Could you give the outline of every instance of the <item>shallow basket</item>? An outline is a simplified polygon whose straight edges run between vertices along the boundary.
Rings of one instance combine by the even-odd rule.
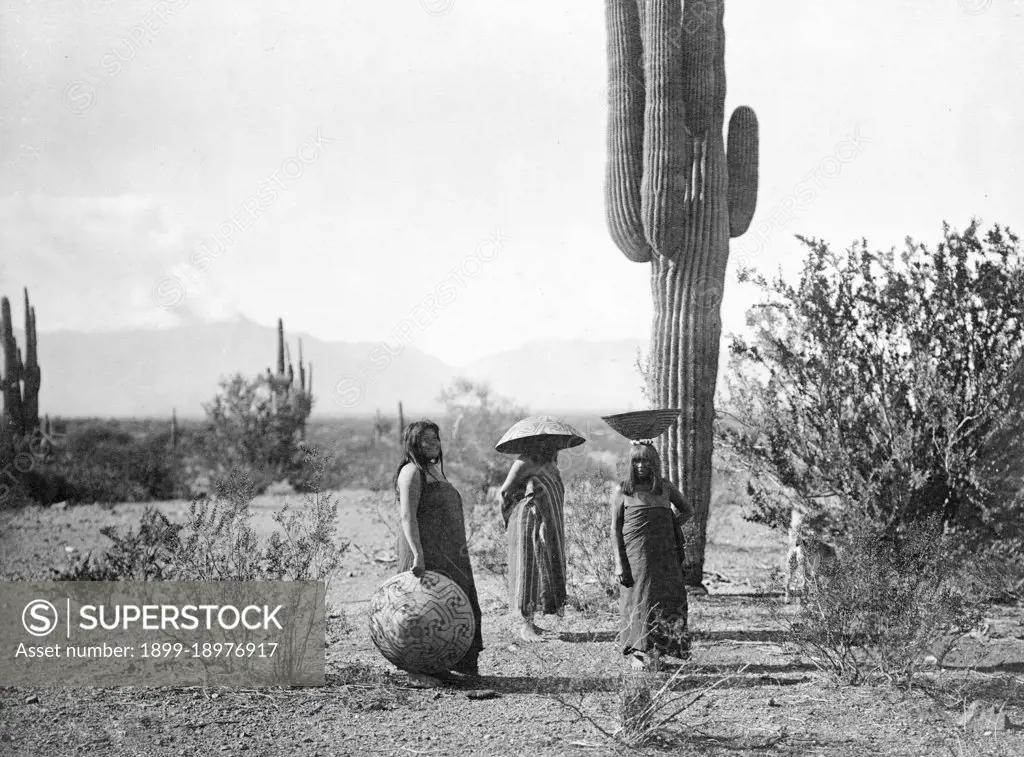
[[[667,431],[677,419],[682,410],[677,409],[660,409],[658,410],[649,410],[635,411],[601,417],[610,427],[623,436],[632,440],[647,439],[653,439]]]

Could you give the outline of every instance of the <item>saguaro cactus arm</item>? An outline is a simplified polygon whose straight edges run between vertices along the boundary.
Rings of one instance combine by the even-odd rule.
[[[645,89],[643,65],[643,47],[639,33],[639,13],[637,0],[608,0],[606,8],[608,43],[609,84],[607,94],[608,115],[607,142],[608,159],[606,164],[605,197],[606,217],[612,239],[629,260],[642,263],[651,261],[652,252],[644,233],[641,217],[641,179],[643,174]]]
[[[756,115],[750,107],[740,106],[733,113],[729,123],[727,153],[729,182],[728,187],[728,205],[731,238],[741,236],[749,227],[755,211],[758,186],[758,167],[759,151],[758,124]]]
[[[650,262],[652,255],[671,260],[700,246],[706,235],[704,209],[720,186],[725,189],[730,236],[738,236],[747,230],[754,214],[757,188],[758,135],[756,114],[747,106],[738,107],[730,120],[727,166],[720,165],[726,87],[724,57],[724,0],[606,0],[609,86],[608,145],[605,186],[607,221],[612,239],[631,262]]]

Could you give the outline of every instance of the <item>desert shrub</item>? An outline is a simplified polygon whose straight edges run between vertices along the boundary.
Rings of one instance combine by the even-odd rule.
[[[464,489],[463,496],[486,500],[488,489],[502,484],[514,458],[494,451],[494,446],[509,427],[528,414],[527,410],[506,398],[494,395],[487,385],[464,378],[457,378],[441,392],[439,399],[445,406],[444,416],[440,424],[445,468],[461,481]]]
[[[239,373],[222,380],[212,401],[203,405],[207,416],[207,426],[204,438],[204,452],[218,479],[227,476],[231,470],[240,470],[255,486],[259,494],[271,483],[301,474],[303,468],[302,435],[314,401],[312,395],[297,389],[284,378],[267,373],[248,379]]]
[[[323,480],[330,463],[314,448],[306,453],[307,467],[312,473],[307,485],[306,507],[295,511],[288,502],[272,516],[279,529],[270,535],[265,553],[267,564],[267,574],[277,579],[330,581],[340,569],[341,561],[349,543],[337,543],[338,505],[332,494],[324,491]]]
[[[287,504],[272,517],[278,527],[263,543],[250,524],[252,499],[256,496],[256,486],[240,471],[234,469],[220,485],[217,499],[201,498],[192,502],[185,525],[186,534],[174,558],[179,573],[191,580],[308,580],[329,582],[337,572],[348,543],[337,543],[337,503],[332,494],[321,491],[319,483],[327,464],[316,449],[306,451],[306,461],[313,469],[312,488],[304,497],[306,506],[295,512]]]
[[[172,525],[166,517],[152,509],[146,509],[138,533],[129,530],[123,537],[115,527],[101,530],[114,543],[101,554],[72,558],[72,563],[58,574],[60,580],[112,580],[253,581],[262,580],[331,581],[337,573],[348,544],[337,539],[337,504],[332,495],[320,491],[317,471],[322,472],[326,466],[317,449],[306,453],[307,464],[314,469],[311,479],[314,485],[304,496],[304,506],[294,510],[287,504],[273,516],[278,528],[263,540],[251,525],[251,503],[256,494],[256,485],[240,471],[234,470],[221,482],[215,497],[194,497],[184,523]]]
[[[618,704],[618,728],[609,734],[626,747],[641,747],[657,740],[664,740],[680,723],[680,718],[714,690],[724,686],[745,672],[748,666],[743,664],[733,672],[717,674],[709,678],[701,676],[688,665],[684,663],[662,681],[653,671],[631,671],[623,674],[620,680]],[[696,734],[688,734],[684,740],[700,754],[704,751]]]
[[[186,534],[175,551],[174,561],[179,573],[193,580],[237,580],[244,581],[259,580],[263,573],[263,563],[259,538],[251,523],[251,503],[257,494],[257,486],[242,470],[234,469],[218,483],[216,497],[196,497],[190,504],[185,527]]]
[[[649,741],[652,734],[652,721],[654,714],[654,705],[649,676],[644,673],[632,673],[622,675],[618,692],[619,696],[619,719],[620,723],[619,738],[628,745],[640,746]]]
[[[327,463],[320,481],[321,488],[332,490],[344,488],[377,491],[386,491],[392,488],[392,479],[399,454],[397,432],[375,441],[373,418],[355,417],[351,418],[325,420],[309,424],[305,434],[305,445],[320,448]],[[298,489],[308,486],[310,473],[307,467],[288,478],[292,485]]]
[[[466,526],[468,547],[475,564],[494,574],[504,576],[507,572],[508,566],[506,528],[500,512],[500,507],[496,501],[476,500],[467,509]]]
[[[111,541],[111,545],[98,555],[89,552],[84,555],[75,555],[66,569],[57,572],[57,581],[128,581],[169,580],[174,572],[174,557],[179,545],[180,524],[173,524],[155,508],[147,507],[144,511],[137,531],[130,528],[122,534],[119,528],[112,526],[102,527],[99,532]]]
[[[799,652],[822,670],[841,682],[854,684],[876,680],[909,685],[930,654],[940,662],[960,636],[976,626],[982,618],[990,575],[985,561],[967,562],[954,549],[954,537],[944,534],[939,514],[916,522],[903,535],[865,518],[851,530],[836,564],[824,565],[808,579],[807,592],[794,616],[778,615]]]
[[[933,514],[958,536],[953,546],[970,551],[1010,542],[1017,553],[1024,544],[1019,492],[1024,476],[1019,462],[1024,418],[1019,399],[1024,393],[1024,266],[1017,237],[997,226],[982,236],[974,222],[960,234],[943,225],[943,239],[933,248],[908,241],[904,254],[870,251],[864,241],[839,254],[822,241],[801,238],[809,252],[797,284],[741,271],[741,278],[756,285],[767,298],[747,312],[752,338],[732,338],[732,363],[726,378],[728,402],[738,422],[719,423],[718,444],[729,447],[755,474],[752,519],[784,528],[794,501],[810,512],[824,512],[840,531],[849,529],[852,514],[900,531]]]
[[[621,746],[632,749],[656,745],[662,749],[697,754],[707,753],[710,741],[721,744],[721,740],[696,731],[686,716],[694,714],[694,705],[706,698],[716,689],[723,687],[745,672],[749,665],[743,665],[732,671],[714,673],[710,676],[688,664],[679,665],[670,675],[662,675],[659,666],[647,666],[639,670],[625,670],[620,674],[616,690],[618,696],[612,701],[602,703],[596,711],[586,706],[582,695],[579,703],[573,703],[563,692],[553,695],[553,700],[579,720],[587,723],[608,740],[611,753],[619,753]],[[758,746],[765,749],[775,742],[771,741]]]
[[[34,484],[41,496],[47,498],[58,497],[84,503],[107,502],[142,502],[188,496],[190,492],[177,454],[171,445],[169,430],[128,431],[115,422],[90,421],[70,426],[62,445],[36,471],[48,479],[48,484]]]
[[[597,452],[588,444],[560,451],[558,458],[558,466],[560,475],[566,482],[578,478],[593,479],[605,481],[620,480],[625,476],[626,462],[619,456],[606,452]]]
[[[580,610],[607,606],[609,600],[618,595],[618,585],[614,573],[614,557],[611,545],[611,526],[609,504],[614,484],[598,474],[574,477],[566,487],[565,502],[565,532],[568,567],[567,586],[572,604]]]

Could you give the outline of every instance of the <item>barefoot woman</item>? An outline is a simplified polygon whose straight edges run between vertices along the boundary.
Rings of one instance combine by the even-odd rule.
[[[684,548],[680,525],[694,513],[674,484],[661,478],[658,453],[650,442],[645,440],[631,443],[629,475],[617,488],[612,497],[612,543],[617,578],[623,587],[620,591],[620,642],[624,654],[631,657],[635,667],[646,663],[651,655],[667,654],[679,657],[685,657],[689,650],[687,631],[688,604],[683,572]]]
[[[652,655],[669,654],[682,657],[690,652],[687,626],[688,604],[683,571],[684,541],[681,524],[693,516],[693,510],[673,484],[661,476],[660,459],[651,439],[664,433],[677,419],[681,412],[671,409],[654,409],[601,417],[617,432],[630,440],[629,468],[625,479],[616,489],[611,498],[611,539],[617,577],[620,583],[620,645],[635,667],[642,667]]]
[[[563,512],[564,486],[558,470],[558,450],[583,444],[586,440],[571,426],[548,416],[535,416],[520,421],[511,428],[496,446],[498,452],[519,454],[500,490],[501,512],[506,528],[509,574],[510,608],[520,623],[519,635],[525,642],[542,641],[541,630],[534,623],[535,614],[562,614],[566,600],[566,561]]]
[[[461,495],[445,477],[438,425],[428,421],[419,421],[408,425],[404,437],[404,454],[396,475],[396,486],[399,503],[402,532],[398,538],[398,571],[403,572],[409,570],[418,578],[426,570],[442,573],[455,582],[467,594],[477,624],[471,648],[453,670],[472,676],[478,675],[478,656],[482,649],[481,612],[468,551]],[[420,683],[436,686],[437,680],[417,675]]]

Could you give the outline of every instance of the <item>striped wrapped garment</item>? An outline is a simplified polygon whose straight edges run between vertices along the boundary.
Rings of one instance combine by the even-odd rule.
[[[539,613],[548,615],[562,613],[566,600],[566,561],[563,507],[564,486],[555,462],[544,465],[531,475],[518,490],[512,493],[503,504],[502,513],[505,522],[508,553],[510,607],[524,617]]]

